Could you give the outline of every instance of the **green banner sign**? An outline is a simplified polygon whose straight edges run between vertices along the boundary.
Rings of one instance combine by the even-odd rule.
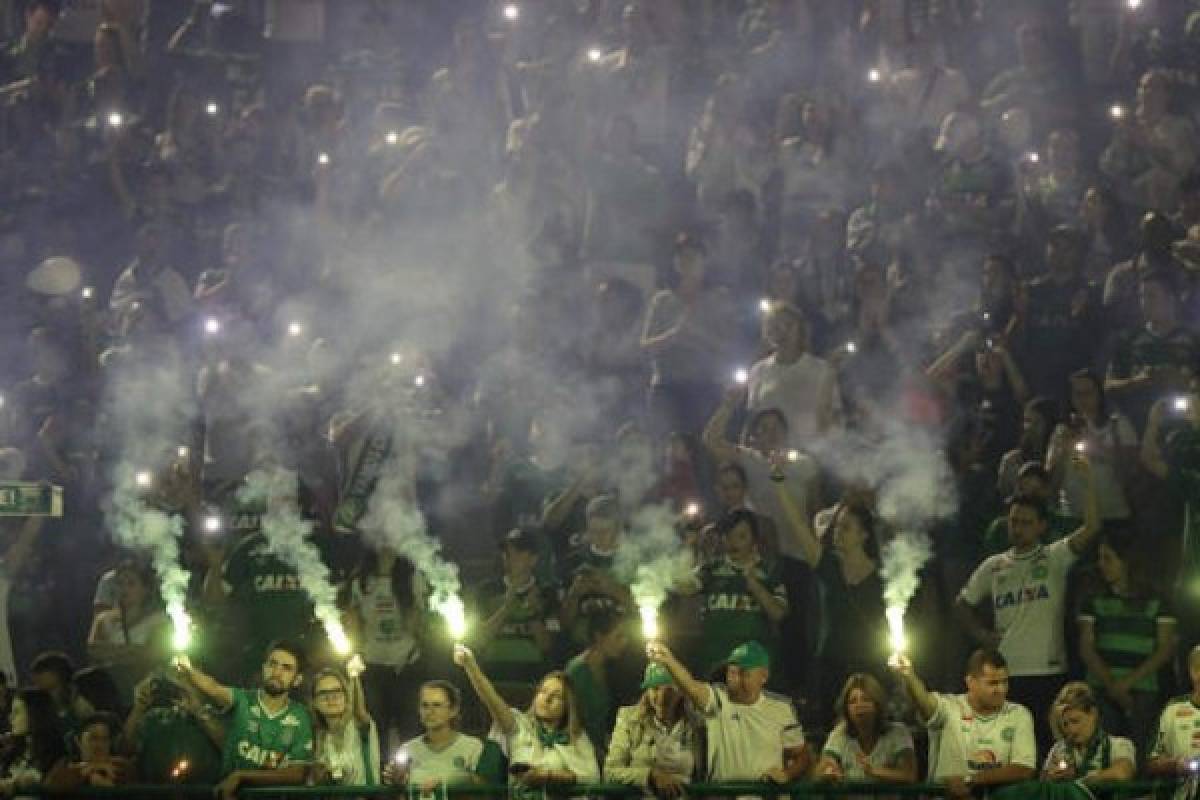
[[[61,487],[43,483],[23,482],[0,482],[0,516],[40,516],[61,517],[63,512],[63,491]]]

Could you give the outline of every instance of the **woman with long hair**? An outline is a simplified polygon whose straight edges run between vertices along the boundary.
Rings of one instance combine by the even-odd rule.
[[[1087,683],[1095,694],[1107,728],[1129,736],[1136,742],[1149,742],[1154,733],[1161,697],[1159,670],[1173,658],[1176,646],[1176,619],[1156,591],[1150,578],[1143,543],[1134,537],[1118,538],[1108,536],[1100,540],[1096,554],[1096,566],[1104,588],[1085,600],[1078,619],[1080,658],[1087,668]]]
[[[865,673],[854,673],[847,679],[836,701],[837,723],[826,741],[816,768],[816,779],[823,781],[864,781],[895,783],[914,783],[917,779],[917,765],[912,738],[904,724],[887,720],[888,698],[883,687],[875,677]]]
[[[1102,380],[1093,372],[1083,368],[1069,377],[1071,413],[1066,422],[1057,426],[1048,445],[1046,465],[1056,489],[1061,489],[1066,506],[1063,513],[1074,518],[1082,518],[1086,500],[1088,479],[1072,456],[1075,449],[1086,453],[1100,508],[1100,516],[1103,521],[1127,520],[1131,513],[1122,478],[1127,466],[1137,464],[1139,440],[1129,419],[1107,403]]]
[[[412,684],[420,681],[422,654],[425,584],[416,573],[411,562],[385,546],[365,553],[358,571],[350,585],[350,619],[354,640],[361,643],[361,653],[366,664],[361,683],[365,693],[366,707],[374,710],[382,737],[386,738],[394,726],[404,739],[410,731],[401,730],[414,719]]]
[[[0,796],[12,796],[24,789],[48,781],[51,775],[65,764],[66,751],[64,735],[53,699],[45,690],[28,688],[19,690],[13,702],[10,718],[11,732],[0,749]]]
[[[1128,738],[1110,736],[1102,727],[1100,710],[1091,689],[1086,683],[1075,681],[1062,686],[1049,712],[1050,724],[1058,739],[1048,754],[1042,769],[1041,780],[1082,784],[1121,782],[1132,780],[1136,772],[1136,758],[1134,745]]]
[[[1030,462],[1041,462],[1046,453],[1050,438],[1058,423],[1057,409],[1053,400],[1042,396],[1037,396],[1027,401],[1023,409],[1020,435],[1016,447],[1003,454],[998,467],[997,488],[999,497],[1008,497],[1016,492],[1018,473],[1024,464]]]
[[[677,793],[700,772],[703,756],[702,724],[665,668],[653,662],[646,668],[641,686],[642,694],[638,704],[619,708],[604,766],[604,778],[608,782],[639,786],[649,789],[659,796],[671,796]]]
[[[600,774],[594,749],[577,708],[575,695],[568,677],[561,671],[548,672],[539,682],[531,705],[524,711],[510,707],[479,667],[472,652],[462,645],[455,645],[454,662],[463,669],[476,693],[490,713],[494,726],[503,737],[512,782],[527,787],[542,787],[592,783],[598,780]]]
[[[311,709],[312,714],[316,762],[322,767],[324,781],[342,785],[376,785],[380,783],[380,744],[378,731],[363,699],[362,685],[358,677],[351,678],[339,669],[328,666],[317,673],[313,681]]]
[[[106,667],[116,683],[126,704],[132,699],[132,687],[144,677],[153,663],[165,654],[166,634],[169,623],[161,605],[152,571],[144,564],[131,559],[120,563],[115,570],[116,607],[96,613],[88,639],[88,653],[92,662]]]

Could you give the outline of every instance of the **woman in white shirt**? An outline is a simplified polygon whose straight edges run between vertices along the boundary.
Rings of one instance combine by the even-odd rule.
[[[816,771],[817,780],[840,782],[916,783],[917,767],[912,737],[903,724],[888,721],[886,716],[887,694],[877,679],[867,673],[855,673],[848,678],[838,698],[837,709],[840,719],[826,741]]]
[[[349,678],[337,668],[326,668],[318,672],[313,682],[312,714],[315,743],[315,760],[320,767],[322,782],[354,786],[376,785],[380,783],[380,742],[377,728],[365,705],[361,683],[357,677]]]
[[[1085,682],[1075,681],[1067,684],[1060,690],[1050,711],[1051,726],[1058,738],[1048,754],[1042,770],[1042,780],[1091,783],[1123,782],[1132,780],[1136,771],[1136,758],[1134,744],[1127,738],[1111,736],[1105,732],[1100,724],[1100,711],[1091,688]]]
[[[593,745],[584,731],[569,679],[560,671],[549,672],[539,681],[531,706],[525,712],[510,707],[479,667],[472,652],[462,645],[455,645],[454,662],[463,668],[471,684],[492,717],[494,732],[498,730],[509,760],[511,781],[529,788],[594,783],[599,780],[600,774]]]
[[[91,662],[107,667],[126,700],[132,696],[132,687],[143,678],[150,668],[164,653],[166,631],[169,622],[158,600],[153,576],[147,567],[133,560],[126,560],[115,569],[116,602],[114,607],[95,614],[88,640],[88,651]]]

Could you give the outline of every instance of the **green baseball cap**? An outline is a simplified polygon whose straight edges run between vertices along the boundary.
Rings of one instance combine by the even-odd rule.
[[[644,690],[661,686],[674,684],[673,678],[665,667],[658,663],[650,663],[646,667],[641,687]]]
[[[735,647],[726,660],[726,664],[736,666],[743,669],[764,668],[769,668],[770,662],[770,657],[765,647],[757,641],[752,640]]]

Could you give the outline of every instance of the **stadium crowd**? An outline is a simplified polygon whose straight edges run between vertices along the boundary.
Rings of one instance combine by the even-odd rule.
[[[0,524],[0,792],[137,783],[214,783],[225,797],[251,785],[403,783],[425,792],[467,781],[540,788],[615,781],[671,798],[692,781],[938,781],[955,797],[1009,785],[1018,793],[1200,772],[1200,311],[1200,6],[1192,0],[227,0],[0,0],[0,410],[0,480],[61,486],[62,515],[13,516]],[[287,470],[318,568],[301,567],[273,535],[272,502],[249,498],[247,477],[268,466]],[[118,483],[135,468],[143,506],[179,522],[171,564],[122,509]],[[182,568],[195,639],[186,656],[173,653],[164,574]],[[454,637],[429,600],[446,579],[441,553],[457,566],[470,626]],[[359,659],[337,657],[314,610],[313,581],[328,585]],[[639,581],[669,561],[657,636],[639,630]],[[889,644],[888,609],[903,609],[908,650]]]

